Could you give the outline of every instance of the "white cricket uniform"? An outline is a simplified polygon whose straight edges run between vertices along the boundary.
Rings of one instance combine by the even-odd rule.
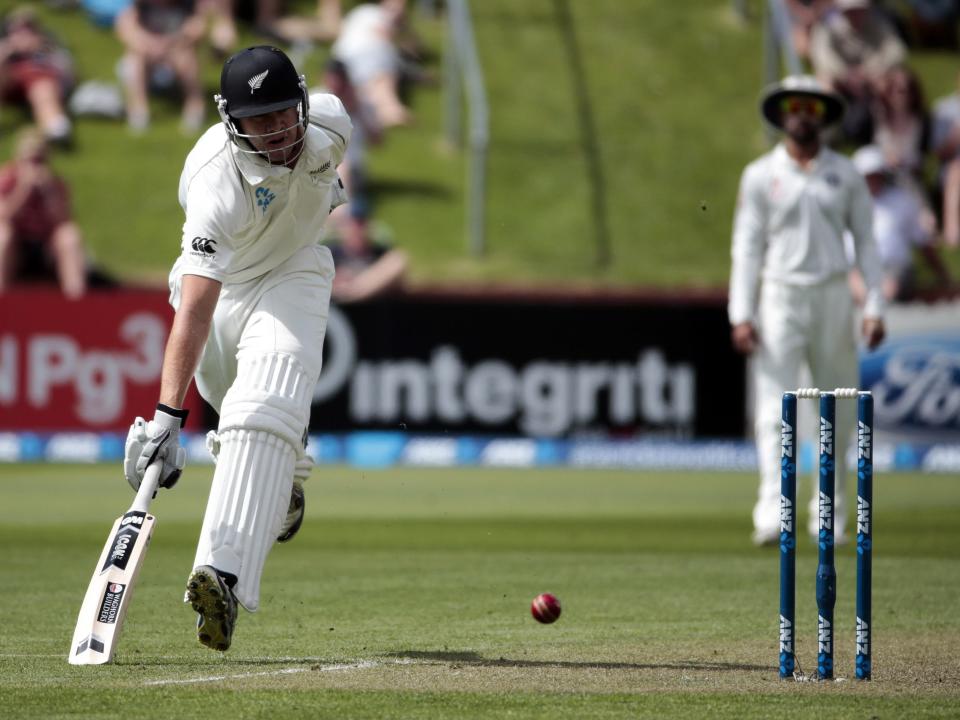
[[[758,533],[773,533],[779,526],[780,470],[780,417],[782,392],[798,387],[802,367],[808,367],[815,386],[825,389],[857,386],[858,377],[853,300],[847,284],[849,266],[844,247],[844,232],[848,228],[854,240],[855,258],[868,290],[863,315],[880,318],[883,310],[882,273],[872,230],[872,201],[865,183],[849,159],[824,147],[805,169],[791,158],[782,143],[746,167],[742,175],[733,230],[731,279],[728,312],[731,325],[751,321],[759,332],[759,346],[752,363],[755,383],[755,431],[761,479],[753,520]],[[836,488],[837,535],[843,534],[845,513],[845,480],[842,460],[838,465]],[[838,402],[837,427],[852,430],[853,408],[849,401]],[[848,432],[837,432],[837,458],[844,458]],[[817,525],[817,493],[815,489],[811,503],[811,532]]]
[[[352,129],[349,117],[336,95],[318,94],[310,97],[309,122],[301,155],[293,169],[270,165],[259,156],[241,152],[228,137],[222,123],[208,129],[188,155],[180,181],[179,198],[185,213],[181,253],[170,274],[171,305],[178,308],[183,275],[200,275],[223,283],[213,323],[195,379],[201,395],[220,413],[217,465],[194,565],[211,565],[238,578],[234,593],[248,611],[257,609],[262,565],[286,514],[295,467],[304,459],[302,436],[306,430],[313,390],[319,375],[334,269],[330,251],[320,244],[328,212],[346,200],[336,169],[345,153]]]

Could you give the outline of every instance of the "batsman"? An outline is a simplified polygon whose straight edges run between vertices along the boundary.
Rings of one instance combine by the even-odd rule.
[[[334,271],[331,253],[319,243],[328,213],[347,200],[337,172],[351,135],[351,121],[338,97],[327,94],[308,95],[304,78],[280,49],[261,45],[237,52],[225,62],[215,100],[221,121],[204,133],[187,157],[179,185],[179,201],[185,212],[180,254],[169,275],[170,301],[176,312],[164,354],[159,401],[152,421],[136,418],[126,440],[124,471],[129,484],[138,489],[148,464],[162,463],[160,487],[174,487],[186,460],[178,436],[188,414],[182,405],[192,378],[202,396],[219,414],[219,427],[206,438],[216,464],[193,567],[187,581],[185,600],[197,612],[197,635],[201,644],[222,652],[230,648],[239,605],[251,612],[258,610],[261,574],[272,543],[289,541],[300,528],[305,508],[303,485],[313,464],[304,449],[313,389],[319,377]]]

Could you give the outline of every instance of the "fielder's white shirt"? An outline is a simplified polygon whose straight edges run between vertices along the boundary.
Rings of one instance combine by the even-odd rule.
[[[805,169],[791,158],[782,143],[746,167],[741,178],[733,231],[732,266],[728,312],[730,323],[755,322],[760,282],[812,287],[847,273],[849,266],[844,247],[844,231],[849,229],[854,241],[855,261],[861,272],[867,289],[864,314],[869,317],[881,317],[883,308],[882,272],[872,229],[872,200],[865,182],[848,158],[824,147]]]
[[[331,209],[346,200],[336,169],[343,157],[351,134],[351,122],[339,98],[329,93],[310,96],[309,122],[301,156],[293,169],[270,165],[261,156],[241,152],[229,138],[221,122],[207,130],[187,157],[179,186],[179,201],[185,213],[180,255],[170,274],[171,303],[177,306],[180,278],[187,274],[204,276],[226,284],[247,282],[274,269],[304,247],[320,243],[326,219]]]

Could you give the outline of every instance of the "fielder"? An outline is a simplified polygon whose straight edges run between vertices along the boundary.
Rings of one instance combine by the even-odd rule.
[[[303,449],[312,395],[319,373],[334,271],[330,252],[318,243],[329,211],[346,200],[336,169],[344,155],[351,133],[351,123],[339,99],[326,93],[308,96],[304,79],[281,49],[259,45],[236,53],[224,63],[216,103],[222,122],[208,129],[188,155],[180,181],[179,199],[185,213],[180,255],[169,276],[170,300],[176,312],[164,355],[159,402],[152,422],[136,417],[126,440],[124,472],[131,485],[137,489],[150,462],[162,462],[161,487],[172,487],[180,476],[186,458],[178,437],[188,411],[181,406],[192,377],[202,395],[220,414],[219,428],[206,439],[216,467],[185,601],[198,613],[197,632],[200,643],[224,652],[231,644],[239,604],[252,613],[258,609],[260,578],[272,543],[291,539],[300,527],[304,512],[303,484],[312,466]]]
[[[858,364],[854,328],[854,303],[847,282],[848,264],[844,248],[844,231],[850,229],[855,245],[855,261],[867,286],[861,332],[867,347],[873,350],[884,338],[882,272],[872,230],[872,203],[866,184],[850,160],[822,145],[821,131],[840,120],[845,109],[841,100],[808,76],[791,76],[765,91],[761,104],[764,119],[785,135],[781,143],[746,167],[741,179],[733,229],[732,266],[728,312],[734,348],[753,357],[755,404],[755,431],[761,477],[757,503],[753,509],[754,543],[762,546],[779,540],[780,496],[780,400],[784,391],[798,388],[802,366],[808,367],[814,385],[823,389],[858,386]],[[854,423],[851,403],[837,403],[836,458],[844,458],[847,436]],[[844,541],[846,499],[844,489],[844,463],[838,463],[836,479],[835,536],[838,543]],[[818,529],[818,499],[815,484],[811,505],[809,530],[815,537]]]

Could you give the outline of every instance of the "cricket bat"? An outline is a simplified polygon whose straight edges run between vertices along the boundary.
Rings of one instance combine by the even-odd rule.
[[[95,568],[79,613],[68,657],[69,663],[76,665],[103,664],[111,661],[116,647],[137,576],[144,560],[155,522],[155,517],[148,513],[148,507],[157,489],[162,462],[149,465],[137,494],[129,510],[116,520]]]

